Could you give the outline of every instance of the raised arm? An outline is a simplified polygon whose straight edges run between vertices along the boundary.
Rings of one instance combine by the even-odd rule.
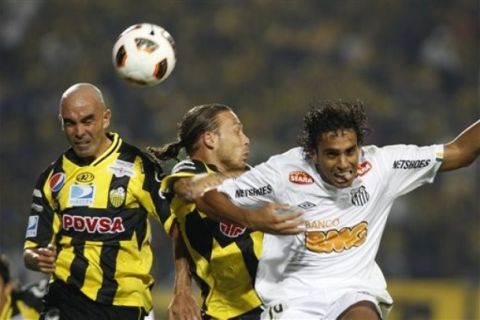
[[[445,171],[454,170],[463,167],[469,166],[480,154],[480,120],[478,120],[458,135],[455,139],[444,146],[444,157],[443,162],[440,168],[440,171]]]
[[[252,229],[274,234],[296,234],[304,231],[303,227],[302,212],[294,211],[289,211],[285,205],[270,203],[257,210],[249,210],[236,206],[226,195],[215,190],[209,190],[200,198],[196,200],[197,205],[202,211],[207,213],[212,219],[227,221],[236,223]]]

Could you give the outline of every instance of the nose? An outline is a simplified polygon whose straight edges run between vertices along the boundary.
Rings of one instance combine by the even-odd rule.
[[[250,144],[250,140],[247,135],[243,133],[244,139],[244,144],[248,146]]]
[[[84,135],[85,131],[85,129],[83,125],[81,124],[79,124],[75,126],[75,128],[74,132],[75,136],[80,138],[81,137]]]
[[[337,165],[340,169],[344,169],[349,167],[349,163],[347,158],[345,154],[344,156],[343,154],[339,156],[338,160]]]

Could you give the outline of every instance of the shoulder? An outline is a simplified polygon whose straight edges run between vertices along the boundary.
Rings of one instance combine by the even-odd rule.
[[[212,171],[213,171],[207,164],[202,161],[196,160],[183,160],[176,164],[172,169],[172,175],[179,174],[190,174],[195,175],[193,174],[208,173]]]
[[[270,163],[269,164],[281,166],[286,164],[290,164],[296,162],[302,162],[305,160],[305,156],[302,148],[300,147],[296,147],[279,154],[271,156],[267,161],[266,163]]]

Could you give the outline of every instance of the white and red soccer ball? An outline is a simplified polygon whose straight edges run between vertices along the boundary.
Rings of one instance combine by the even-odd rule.
[[[163,28],[157,25],[149,23],[140,23],[129,27],[121,33],[113,47],[112,57],[114,66],[119,76],[124,79],[133,84],[144,86],[150,86],[155,85],[167,79],[175,67],[176,59],[175,42],[171,35]]]

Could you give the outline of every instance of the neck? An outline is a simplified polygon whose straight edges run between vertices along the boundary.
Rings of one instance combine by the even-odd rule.
[[[226,172],[226,169],[223,163],[220,161],[218,159],[215,155],[207,150],[206,152],[201,150],[198,150],[198,151],[194,153],[189,157],[193,160],[197,160],[202,161],[208,164],[212,164],[216,166],[218,170],[222,173]]]

